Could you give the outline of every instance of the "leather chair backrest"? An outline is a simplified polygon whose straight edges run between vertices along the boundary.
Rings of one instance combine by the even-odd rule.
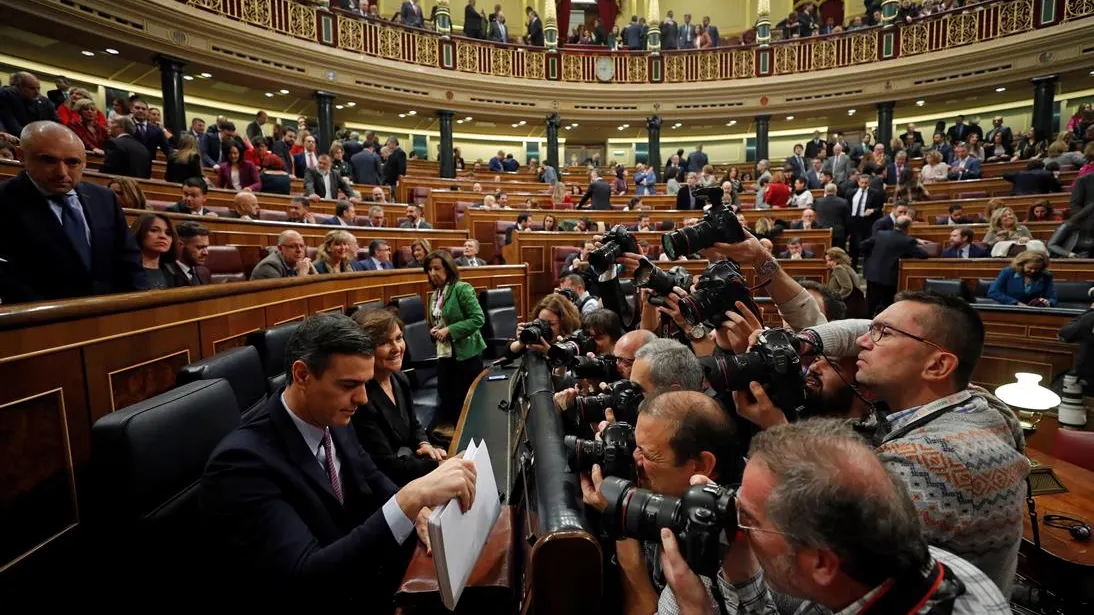
[[[994,279],[984,279],[982,278],[977,280],[975,288],[974,297],[979,298],[986,298],[991,285],[994,283]]]
[[[438,249],[447,251],[450,253],[453,259],[457,259],[463,257],[463,245],[459,246],[452,246],[442,247]]]
[[[268,392],[266,379],[257,349],[252,346],[244,346],[218,353],[208,358],[192,363],[181,368],[176,377],[176,386],[202,380],[212,380],[223,378],[228,382],[234,392],[239,409],[247,417],[261,408],[267,400]]]
[[[307,246],[306,249],[306,256],[314,262],[316,258],[318,250],[318,247],[312,246]]]
[[[288,215],[286,211],[282,210],[260,209],[259,218],[261,220],[284,222],[288,220]]]
[[[404,336],[406,343],[406,365],[435,358],[436,346],[429,332],[429,326],[426,316],[426,308],[420,296],[415,295],[394,299],[388,304],[395,308],[399,317],[404,322]],[[419,375],[419,381],[423,382],[429,379],[435,373],[435,369],[423,369]]]
[[[507,339],[514,337],[518,318],[513,295],[511,288],[503,288],[499,289],[487,289],[480,292],[479,301],[484,313],[486,320],[483,330],[484,336],[488,338]]]
[[[425,204],[428,200],[431,193],[431,189],[427,187],[415,187],[411,198],[411,202],[421,204]]]
[[[156,211],[164,211],[174,203],[168,201],[146,200],[148,207]]]
[[[1059,303],[1081,303],[1088,306],[1090,303],[1089,289],[1093,286],[1091,282],[1075,281],[1054,281],[1054,285]]]
[[[1094,473],[1094,433],[1061,429],[1056,432],[1051,454],[1060,459],[1081,467]]]
[[[229,208],[225,206],[221,206],[207,205],[205,208],[207,211],[215,213],[220,217],[227,215]]]
[[[920,247],[927,253],[928,257],[935,258],[941,255],[942,249],[941,244],[934,242],[928,241]]]
[[[285,353],[287,342],[300,324],[299,322],[292,322],[248,334],[247,339],[247,344],[255,347],[257,351],[263,367],[263,371],[267,381],[267,389],[270,394],[275,394],[284,386],[286,369],[285,362]]]
[[[408,247],[400,247],[395,251],[394,258],[394,268],[402,268],[413,259],[410,248]]]
[[[372,300],[349,306],[345,308],[344,312],[347,317],[352,317],[357,312],[361,310],[376,309],[383,309],[383,302],[380,300]]]
[[[369,258],[369,251],[367,247],[363,248],[358,247],[356,256],[357,260],[363,260]]]
[[[942,295],[960,297],[964,297],[964,291],[961,279],[937,279],[927,278],[924,283],[925,290],[931,291]]]
[[[208,253],[205,266],[209,268],[213,283],[223,283],[233,281],[245,281],[245,268],[242,256],[238,249],[234,246],[209,246]]]

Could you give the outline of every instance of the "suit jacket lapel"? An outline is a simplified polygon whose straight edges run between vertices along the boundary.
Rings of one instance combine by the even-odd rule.
[[[299,430],[288,415],[289,410],[285,407],[278,395],[271,400],[268,410],[273,424],[279,433],[285,446],[289,458],[314,485],[320,491],[326,494],[330,501],[336,507],[340,507],[333,491],[329,478],[321,467],[314,453],[309,450]],[[343,445],[339,442],[334,445],[341,451]],[[343,473],[347,464],[343,463]]]
[[[340,476],[343,489],[344,501],[348,504],[356,501],[371,502],[372,490],[368,484],[362,468],[361,447],[355,433],[350,426],[343,428],[331,428],[331,435],[341,462],[341,471]],[[377,509],[384,503],[373,503]]]
[[[23,190],[25,197],[29,202],[25,210],[29,219],[33,221],[28,227],[39,229],[48,236],[46,245],[56,247],[67,252],[64,262],[69,263],[75,268],[86,271],[83,266],[80,258],[53,211],[48,201],[38,190],[24,170],[20,177],[24,183]],[[87,207],[82,204],[85,217],[90,227],[91,221],[87,214]],[[94,227],[92,227],[92,254],[94,263]],[[18,176],[14,181],[19,181]],[[81,196],[82,201],[82,193],[78,192]]]

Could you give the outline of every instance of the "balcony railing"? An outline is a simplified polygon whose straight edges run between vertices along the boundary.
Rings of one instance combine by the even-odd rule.
[[[227,19],[358,54],[446,70],[499,77],[579,83],[698,83],[801,73],[860,65],[952,49],[1036,30],[1094,15],[1094,0],[1003,0],[978,4],[966,12],[952,11],[907,24],[845,32],[828,36],[778,41],[769,46],[743,45],[702,50],[668,51],[656,56],[643,52],[561,48],[556,55],[542,48],[496,43],[457,36],[446,38],[437,33],[289,0],[176,0]]]

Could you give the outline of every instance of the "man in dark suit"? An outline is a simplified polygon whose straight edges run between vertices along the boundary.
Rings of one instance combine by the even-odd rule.
[[[851,217],[852,223],[849,237],[850,243],[848,252],[853,262],[857,261],[861,243],[871,236],[873,222],[882,216],[885,197],[883,192],[870,187],[871,177],[866,174],[859,174],[858,179],[858,187],[847,193],[846,197],[851,206]]]
[[[468,4],[465,7],[465,15],[463,29],[465,37],[476,39],[482,39],[485,37],[483,16],[475,9],[476,0],[468,0]]]
[[[1023,195],[1046,194],[1064,191],[1056,175],[1045,169],[1043,160],[1038,159],[1028,161],[1026,171],[1004,173],[1002,178],[1014,184],[1011,195]]]
[[[389,270],[394,268],[392,260],[392,251],[390,246],[385,240],[372,240],[369,245],[369,257],[357,262],[361,269],[366,271]]]
[[[139,252],[113,193],[105,187],[81,181],[86,160],[83,142],[68,128],[50,121],[28,123],[20,135],[24,152],[24,170],[14,178],[0,184],[0,215],[4,221],[0,237],[0,304],[74,298],[144,289],[146,285]]]
[[[209,231],[196,222],[188,221],[176,226],[176,233],[182,246],[178,259],[172,264],[176,267],[173,272],[175,279],[174,287],[205,285],[212,283],[211,272],[205,265],[208,256],[209,242]]]
[[[495,13],[495,19],[489,24],[489,40],[501,43],[508,43],[508,32],[504,14],[500,10]]]
[[[907,233],[913,221],[909,216],[901,216],[896,221],[892,230],[884,230],[863,242],[862,247],[865,261],[863,270],[867,283],[867,300],[868,316],[872,317],[891,304],[897,291],[899,262],[903,258],[915,258],[924,259],[928,256],[917,239],[910,237]]]
[[[637,15],[632,15],[630,22],[624,29],[622,33],[623,42],[629,50],[640,50],[642,47],[642,30],[639,24]]]
[[[836,195],[837,189],[836,184],[830,183],[824,186],[825,195],[815,201],[814,206],[818,224],[823,227],[832,229],[833,239],[833,246],[846,249],[846,243],[852,224],[850,205],[847,200]]]
[[[395,136],[389,137],[386,144],[390,151],[388,157],[383,166],[383,183],[392,187],[397,185],[399,177],[407,175],[407,159],[406,154],[399,145],[399,141]]]
[[[376,186],[381,185],[383,172],[380,157],[369,148],[364,148],[349,159],[354,172],[354,183]]]
[[[803,155],[804,147],[800,144],[796,144],[793,149],[794,153],[786,159],[786,164],[790,166],[792,178],[796,179],[800,177],[804,178],[807,172],[806,164]]]
[[[719,47],[720,35],[717,26],[711,24],[709,16],[704,16],[702,20],[702,28],[706,31],[711,42],[711,47]]]
[[[214,544],[224,550],[210,559],[223,561],[225,569],[234,570],[232,583],[243,583],[256,590],[251,598],[270,603],[310,600],[333,587],[341,588],[324,600],[365,601],[372,606],[390,602],[395,587],[405,572],[415,527],[423,537],[430,508],[457,498],[461,507],[468,510],[474,499],[475,474],[473,462],[456,458],[398,490],[361,447],[350,421],[357,408],[366,403],[365,385],[374,375],[374,345],[358,324],[343,315],[319,314],[308,317],[290,337],[285,351],[288,385],[268,402],[263,412],[227,436],[214,450],[201,481],[202,509]]]
[[[402,3],[401,10],[401,20],[403,25],[420,28],[424,26],[424,17],[420,6],[416,0],[407,0]]]
[[[6,135],[12,139],[18,138],[25,126],[36,121],[59,121],[54,105],[47,99],[40,95],[40,83],[33,74],[26,72],[16,72],[11,76],[10,85],[0,89],[0,136]]]
[[[530,19],[528,23],[528,30],[527,39],[530,46],[543,47],[545,43],[543,24],[538,15],[535,11],[530,11]]]
[[[907,162],[907,155],[905,151],[898,151],[894,157],[894,161],[887,166],[886,175],[884,179],[885,185],[897,185],[901,174],[907,169],[911,168]]]
[[[136,129],[135,124],[129,116],[119,116],[110,121],[110,133],[112,137],[104,142],[104,161],[100,169],[101,174],[116,175],[148,179],[151,177],[151,158],[146,147],[132,136]]]
[[[413,203],[409,203],[406,208],[406,219],[399,223],[398,228],[411,229],[433,229],[432,225],[426,221],[422,219],[422,213],[420,205]]]
[[[504,238],[504,245],[508,245],[512,243],[512,238],[513,232],[518,230],[523,231],[531,230],[531,218],[529,214],[523,213],[517,216],[515,225],[505,229]]]
[[[463,255],[455,261],[458,266],[465,267],[477,267],[486,266],[487,262],[483,259],[476,257],[480,246],[478,240],[471,238],[464,241],[463,248]]]
[[[136,130],[133,134],[135,138],[145,146],[151,159],[155,160],[157,148],[163,152],[165,159],[169,160],[173,151],[162,128],[149,122],[149,107],[143,100],[134,99],[131,106],[132,118],[136,125]]]
[[[871,234],[875,235],[880,231],[893,229],[896,221],[899,217],[908,215],[908,205],[901,204],[893,207],[889,215],[882,216],[873,222],[871,229]]]
[[[685,179],[681,184],[677,196],[676,210],[692,210],[701,209],[696,202],[695,192],[698,188],[698,175],[694,173],[688,172]]]
[[[821,137],[820,131],[814,131],[811,139],[805,144],[804,153],[805,157],[810,158],[815,158],[822,148],[826,147],[826,142]]]
[[[1088,205],[1094,202],[1094,173],[1088,173],[1074,180],[1071,189],[1071,196],[1069,202],[1070,211],[1072,216],[1077,214]]]
[[[594,172],[591,182],[586,192],[582,197],[577,207],[579,209],[611,210],[611,188],[610,184]],[[590,206],[586,207],[585,204],[591,200]]]
[[[46,95],[47,99],[54,105],[55,109],[59,107],[66,102],[69,97],[69,89],[72,87],[70,82],[65,76],[58,76],[55,80],[55,89],[48,91]]]
[[[968,136],[971,132],[970,126],[964,123],[964,115],[958,115],[954,126],[950,127],[946,133],[949,141],[954,145],[965,142]]]
[[[328,198],[332,199],[337,198],[339,192],[352,199],[358,196],[349,181],[331,168],[331,157],[327,154],[321,154],[315,167],[307,169],[304,176],[304,194],[313,200]]]
[[[189,177],[182,183],[182,199],[166,208],[167,212],[191,215],[216,217],[215,213],[204,208],[208,198],[208,186],[204,179],[199,177]]]
[[[708,156],[702,151],[703,145],[699,144],[688,158],[687,161],[687,168],[689,172],[702,173],[704,167],[709,164]]]
[[[247,125],[246,130],[247,137],[252,141],[257,138],[263,136],[263,126],[268,122],[268,116],[266,112],[260,110],[256,115],[256,119]]]
[[[986,258],[990,257],[990,249],[973,244],[974,236],[973,231],[967,227],[960,227],[952,230],[949,237],[950,247],[943,251],[941,255],[942,258]]]
[[[917,143],[921,146],[925,145],[923,138],[922,133],[916,129],[916,125],[913,123],[908,123],[905,132],[899,136],[902,142],[907,142],[907,138],[910,137],[913,143]]]
[[[356,226],[356,211],[353,203],[342,200],[336,203],[335,211],[335,215],[323,223],[327,225],[344,226]]]

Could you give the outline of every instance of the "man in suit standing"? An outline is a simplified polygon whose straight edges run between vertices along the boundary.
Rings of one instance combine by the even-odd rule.
[[[488,262],[476,256],[480,248],[478,240],[472,238],[465,240],[463,247],[463,255],[454,262],[461,267],[477,267],[486,266]]]
[[[71,83],[65,76],[58,76],[55,80],[55,89],[47,92],[46,96],[49,101],[54,105],[55,109],[58,108],[68,100],[69,96],[69,90],[71,87]]]
[[[950,247],[943,251],[941,255],[942,258],[986,258],[990,257],[990,249],[975,245],[973,231],[967,227],[960,227],[952,230],[949,237]]]
[[[1012,195],[1025,195],[1046,194],[1064,191],[1055,174],[1045,169],[1043,160],[1034,159],[1027,162],[1027,170],[1020,172],[1009,172],[1003,174],[1003,179],[1013,183]]]
[[[720,34],[717,26],[710,24],[710,16],[704,16],[702,20],[702,28],[706,31],[711,42],[711,47],[719,47]]]
[[[909,168],[907,162],[907,155],[905,151],[898,151],[895,156],[893,163],[888,165],[885,180],[885,185],[897,185],[900,177],[904,169]]]
[[[985,136],[985,141],[992,144],[994,140],[994,136],[997,132],[1003,134],[1003,142],[1005,146],[1010,147],[1013,139],[1013,134],[1012,129],[1004,125],[1004,118],[1001,116],[995,116],[992,121],[993,127]]]
[[[304,180],[304,192],[313,202],[325,198],[336,198],[339,191],[343,193],[348,199],[354,199],[358,196],[349,181],[331,168],[331,157],[327,154],[321,154],[315,167],[306,170]]]
[[[54,105],[47,99],[40,95],[40,83],[33,74],[26,72],[16,72],[11,77],[9,85],[0,89],[0,140],[13,141],[18,138],[25,126],[37,121],[59,121]]]
[[[394,268],[392,261],[392,251],[390,246],[385,240],[372,240],[369,245],[369,257],[358,262],[362,270],[368,271],[385,270],[390,270]]]
[[[829,172],[836,184],[838,184],[846,180],[851,174],[854,166],[850,156],[845,153],[842,146],[838,143],[833,146],[833,154],[822,164],[822,170]]]
[[[432,229],[431,224],[421,219],[421,207],[417,204],[412,203],[407,205],[406,212],[406,219],[399,224],[399,228],[410,229]]]
[[[401,19],[403,25],[420,28],[424,27],[424,20],[421,8],[417,0],[408,0],[403,2],[401,9]]]
[[[710,163],[708,157],[702,150],[702,144],[698,144],[692,154],[688,157],[687,164],[687,168],[689,172],[702,173],[704,167]]]
[[[811,190],[817,189],[821,189],[832,180],[830,175],[823,171],[823,162],[819,157],[812,159],[812,168],[805,174],[806,184],[807,188]]]
[[[863,242],[862,247],[865,261],[864,266],[864,276],[867,281],[867,298],[868,316],[872,317],[890,305],[893,301],[897,290],[899,262],[901,258],[914,258],[925,259],[928,255],[920,245],[919,241],[907,234],[913,220],[907,216],[901,216],[896,221],[892,230],[884,230]]]
[[[623,30],[623,41],[627,48],[633,50],[638,50],[642,48],[642,30],[639,24],[637,15],[632,15],[629,25]]]
[[[826,142],[822,139],[820,131],[814,131],[811,139],[805,144],[804,155],[808,158],[815,158],[819,153],[822,148],[826,148],[827,146]]]
[[[148,121],[149,113],[149,107],[143,100],[134,99],[131,106],[132,116],[136,126],[135,138],[145,146],[151,159],[155,160],[157,148],[163,152],[165,159],[169,160],[173,151],[162,128]]]
[[[925,145],[923,138],[922,133],[916,129],[916,125],[913,123],[908,123],[906,127],[906,131],[899,137],[902,142],[907,142],[907,138],[910,137],[913,143],[917,143],[921,146]]]
[[[875,235],[880,231],[893,229],[896,221],[899,217],[908,215],[909,209],[907,205],[902,204],[894,206],[889,215],[886,215],[874,221],[871,228],[871,235]]]
[[[484,23],[482,15],[476,9],[476,0],[468,0],[468,3],[465,7],[465,15],[463,28],[464,34],[467,38],[480,39],[484,38]]]
[[[104,161],[100,169],[101,174],[116,175],[148,179],[151,177],[151,158],[146,147],[133,136],[136,130],[136,126],[130,116],[119,116],[111,120],[109,129],[112,138],[104,142]]]
[[[530,17],[528,25],[528,44],[537,47],[543,47],[545,43],[543,24],[536,12],[533,9],[530,13]]]
[[[963,115],[958,115],[955,123],[947,132],[947,136],[950,142],[954,145],[965,142],[968,136],[972,132],[969,126],[965,124]]]
[[[697,206],[695,192],[698,188],[698,175],[692,172],[688,172],[686,177],[685,182],[681,184],[677,197],[676,210],[691,210],[702,209]]]
[[[356,213],[354,204],[348,201],[337,201],[335,215],[323,224],[329,225],[344,226],[356,226]]]
[[[1087,173],[1074,181],[1071,187],[1071,195],[1069,203],[1069,208],[1072,216],[1077,214],[1088,205],[1094,203],[1094,173]]]
[[[508,32],[503,12],[499,10],[496,14],[495,20],[490,25],[489,40],[501,43],[508,43]]]
[[[0,236],[0,303],[7,304],[36,301],[57,300],[139,290],[146,286],[140,255],[113,193],[107,188],[82,181],[86,158],[83,142],[70,130],[56,122],[40,121],[28,124],[20,134],[24,155],[24,170],[15,177],[0,184],[0,215],[4,221]]]
[[[591,181],[586,192],[582,197],[577,207],[578,209],[611,210],[611,187],[609,183],[599,176],[597,172],[593,170]],[[591,201],[590,205],[586,208],[585,204]]]
[[[317,314],[306,319],[291,336],[285,349],[288,386],[270,399],[262,413],[227,436],[214,450],[201,481],[202,508],[211,533],[211,543],[223,548],[226,567],[242,577],[233,579],[258,589],[251,597],[272,604],[314,599],[317,590],[340,588],[329,597],[336,600],[366,599],[370,604],[389,601],[408,564],[412,534],[425,538],[429,508],[457,498],[462,509],[469,509],[475,497],[475,463],[457,458],[449,460],[430,473],[397,489],[362,449],[350,421],[356,410],[367,402],[365,384],[373,377],[374,345],[358,324],[343,315]]]
[[[678,26],[674,20],[673,11],[669,10],[666,15],[660,26],[662,43],[662,48],[666,50],[678,49]]]
[[[684,14],[682,23],[678,27],[678,49],[691,49],[695,47],[695,36],[694,29],[691,23],[691,14]]]
[[[297,178],[304,179],[307,170],[311,169],[318,165],[319,157],[319,153],[316,146],[316,138],[312,135],[308,135],[303,142],[304,152],[297,154],[293,156],[293,165]]]
[[[833,236],[833,246],[846,249],[846,243],[852,224],[850,205],[847,200],[837,196],[837,187],[833,182],[824,186],[824,196],[818,199],[814,204],[818,224],[823,228],[831,228]]]
[[[407,159],[405,151],[399,146],[399,142],[396,137],[392,136],[388,138],[386,145],[389,149],[389,154],[383,168],[383,183],[392,187],[396,187],[400,177],[407,175]]]
[[[208,256],[209,246],[209,231],[196,222],[188,221],[176,226],[176,233],[182,246],[178,259],[173,263],[178,269],[174,272],[175,282],[174,287],[205,285],[212,283],[211,272],[205,265]]]
[[[796,144],[793,149],[793,154],[786,159],[786,164],[790,165],[792,179],[804,178],[807,171],[803,155],[804,147],[800,144]]]
[[[981,171],[980,160],[975,157],[970,155],[967,147],[964,144],[956,146],[954,158],[950,165],[949,178],[953,180],[974,179],[979,179]]]
[[[881,217],[885,198],[882,192],[870,187],[870,176],[862,173],[858,178],[858,188],[848,193],[851,210],[851,220],[849,253],[853,262],[857,261],[860,249],[860,244],[871,236],[873,222]]]
[[[256,115],[256,119],[247,125],[246,130],[246,134],[249,140],[253,141],[257,138],[263,136],[263,126],[268,122],[268,116],[266,112],[260,110]]]
[[[350,160],[351,165],[354,171],[354,183],[367,185],[378,186],[382,183],[382,167],[380,157],[370,148],[365,147],[360,151],[352,156]]]

